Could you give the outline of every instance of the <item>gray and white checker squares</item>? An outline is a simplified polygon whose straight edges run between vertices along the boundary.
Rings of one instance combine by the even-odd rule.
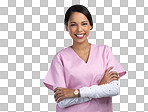
[[[5,112],[55,112],[56,104],[53,96],[53,92],[49,90],[43,85],[43,81],[46,75],[53,57],[58,51],[72,44],[72,40],[68,33],[64,27],[64,15],[66,11],[71,5],[78,4],[85,5],[93,16],[94,26],[88,38],[90,43],[99,44],[104,44],[109,46],[112,48],[112,52],[127,71],[127,74],[120,79],[120,95],[113,97],[113,108],[114,112],[148,112],[148,0],[0,0],[0,111]]]

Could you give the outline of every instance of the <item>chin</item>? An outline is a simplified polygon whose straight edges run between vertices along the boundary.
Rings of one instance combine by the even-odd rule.
[[[83,43],[87,41],[87,38],[82,38],[84,39],[75,39],[74,41],[78,43]]]

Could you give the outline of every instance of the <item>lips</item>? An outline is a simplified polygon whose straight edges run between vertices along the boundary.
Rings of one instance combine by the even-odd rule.
[[[81,33],[83,34],[74,34],[77,35],[84,35],[86,33]]]
[[[83,38],[86,33],[82,33],[84,34],[76,34],[74,35],[78,38]]]

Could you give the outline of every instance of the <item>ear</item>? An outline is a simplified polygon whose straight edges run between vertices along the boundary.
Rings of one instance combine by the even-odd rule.
[[[90,29],[92,29],[92,26],[90,26]]]
[[[68,26],[65,24],[66,31],[68,32]]]

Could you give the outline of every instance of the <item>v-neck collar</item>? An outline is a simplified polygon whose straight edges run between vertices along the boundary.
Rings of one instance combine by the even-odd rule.
[[[88,59],[86,63],[76,52],[75,52],[71,46],[69,46],[73,53],[82,61],[83,61],[84,64],[85,62],[86,66],[89,62],[91,58],[92,46],[91,42],[90,45],[91,43],[90,48]]]

